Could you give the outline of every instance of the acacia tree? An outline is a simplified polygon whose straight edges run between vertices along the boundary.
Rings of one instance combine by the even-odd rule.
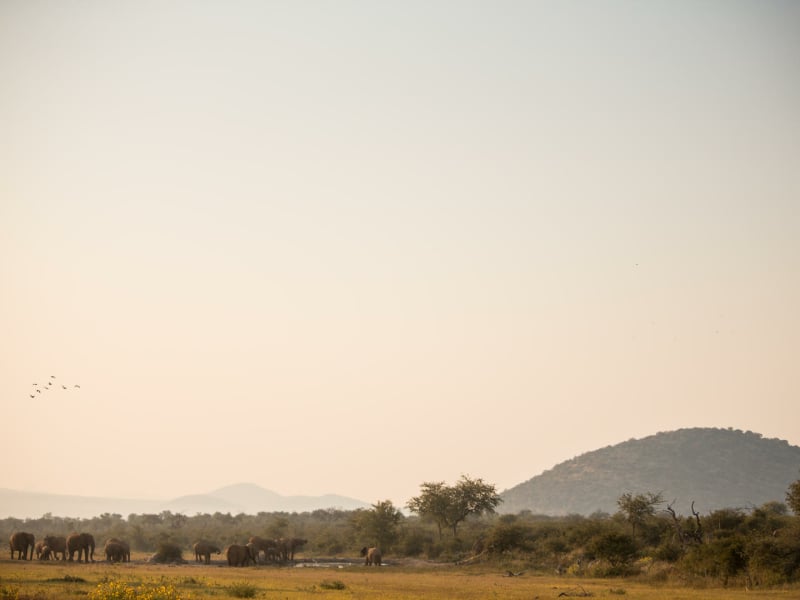
[[[397,541],[398,535],[397,527],[403,518],[402,514],[393,504],[390,500],[384,500],[372,505],[371,509],[360,509],[355,512],[353,520],[359,534],[364,536],[370,543],[386,550]]]
[[[636,527],[644,523],[647,518],[654,515],[656,507],[663,502],[662,493],[657,493],[647,492],[643,494],[635,494],[627,492],[618,498],[617,503],[618,507],[632,527],[632,538],[635,539]]]
[[[409,510],[422,516],[433,519],[437,524],[440,540],[444,528],[450,528],[456,538],[458,525],[471,515],[492,514],[502,500],[497,493],[495,485],[486,483],[481,479],[472,479],[464,474],[454,486],[449,486],[442,482],[426,482],[421,485],[422,494],[409,500],[406,506]]]

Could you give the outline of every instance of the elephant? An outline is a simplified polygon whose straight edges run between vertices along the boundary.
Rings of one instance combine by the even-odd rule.
[[[201,562],[202,559],[205,564],[210,564],[210,559],[211,553],[220,554],[221,552],[220,548],[210,543],[203,541],[199,541],[192,546],[195,553],[195,558],[196,562]]]
[[[265,561],[268,562],[276,562],[274,563],[280,562],[281,558],[281,554],[277,545],[269,548],[265,552]]]
[[[253,544],[256,550],[256,558],[258,558],[260,552],[264,551],[265,562],[272,560],[280,554],[277,552],[278,544],[275,540],[262,538],[258,536],[253,536],[249,538],[249,543]]]
[[[51,555],[53,559],[58,560],[58,554],[61,554],[61,560],[66,560],[66,537],[62,536],[57,536],[49,535],[44,537],[44,543],[50,550]]]
[[[283,561],[294,561],[295,552],[303,547],[307,543],[307,539],[297,538],[280,538],[278,541],[278,547]]]
[[[123,546],[119,542],[108,540],[104,546],[104,553],[108,562],[123,562],[125,555],[125,551]]]
[[[111,562],[130,562],[130,545],[126,542],[117,538],[109,538],[105,543],[104,548],[104,552],[108,561]]]
[[[256,565],[256,553],[255,546],[251,544],[245,545],[234,544],[229,546],[226,552],[227,559],[229,566],[246,566],[251,561]]]
[[[66,539],[66,546],[70,562],[74,560],[74,554],[77,550],[78,556],[78,562],[81,562],[82,554],[86,562],[94,562],[95,541],[93,535],[86,533],[71,533]]]
[[[382,562],[382,555],[380,550],[376,547],[363,547],[360,552],[361,556],[365,557],[365,566],[369,566],[373,565],[377,566],[381,566]]]
[[[32,560],[35,549],[35,538],[34,534],[25,532],[15,532],[10,536],[9,543],[11,554],[11,558],[14,559],[14,553],[17,552],[17,560]],[[28,555],[28,548],[30,548],[30,558]]]
[[[38,560],[50,560],[50,552],[48,547],[46,557],[42,558],[46,545],[44,541],[38,541],[35,545],[35,555]]]

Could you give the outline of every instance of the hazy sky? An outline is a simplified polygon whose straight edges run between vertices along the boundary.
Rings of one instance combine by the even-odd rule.
[[[800,443],[800,4],[792,1],[536,2],[403,1],[161,2],[0,0],[0,421],[5,432],[0,460],[0,488],[163,499],[247,480],[284,494],[334,493],[403,505],[425,482],[479,476],[505,490],[579,453],[662,431],[694,426],[730,426]],[[54,374],[57,389],[34,394]]]

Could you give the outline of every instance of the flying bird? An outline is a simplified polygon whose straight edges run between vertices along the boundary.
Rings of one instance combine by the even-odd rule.
[[[37,392],[35,393],[41,393],[41,390],[39,389],[34,390]]]
[[[51,379],[55,379],[56,377],[53,375],[50,376]]]
[[[80,385],[76,384],[75,383],[74,387],[80,389]]]
[[[30,397],[31,398],[35,398],[35,395],[31,394]]]
[[[63,385],[62,384],[62,389],[66,389],[65,390],[67,389],[67,386]]]

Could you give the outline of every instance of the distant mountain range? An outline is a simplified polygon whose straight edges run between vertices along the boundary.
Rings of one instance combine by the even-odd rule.
[[[628,441],[587,453],[562,463],[543,473],[500,494],[504,501],[497,509],[503,513],[516,513],[523,510],[550,515],[578,514],[587,515],[597,511],[613,513],[617,511],[617,499],[624,493],[660,492],[667,503],[673,502],[676,512],[689,515],[692,500],[698,512],[705,513],[722,508],[750,508],[771,501],[783,502],[789,485],[800,478],[800,448],[783,440],[763,438],[760,434],[729,429],[693,428],[661,433],[641,439]]]
[[[515,513],[525,510],[545,515],[588,514],[599,511],[613,513],[617,511],[617,499],[624,493],[661,492],[666,502],[673,502],[676,512],[688,515],[692,501],[699,512],[706,513],[721,508],[750,508],[771,501],[783,502],[789,485],[800,478],[800,448],[780,439],[767,439],[756,433],[730,429],[694,428],[660,433],[637,440],[631,440],[580,455],[501,493],[503,501],[497,509],[502,513]],[[251,483],[239,483],[203,494],[182,496],[171,500],[143,500],[76,496],[23,492],[0,488],[0,517],[37,518],[47,513],[61,517],[90,518],[107,512],[121,515],[169,512],[191,515],[199,513],[217,513],[301,512],[332,508],[351,510],[370,507],[367,502],[338,495],[308,496],[284,496]]]
[[[205,494],[181,496],[167,501],[93,497],[26,492],[0,488],[0,517],[37,518],[47,513],[60,517],[89,518],[106,513],[116,513],[126,517],[130,514],[158,513],[165,511],[185,514],[191,516],[197,513],[238,513],[256,514],[260,512],[302,512],[332,508],[347,510],[368,507],[368,503],[352,498],[336,495],[310,496],[284,496],[251,483],[242,483],[224,487]]]

